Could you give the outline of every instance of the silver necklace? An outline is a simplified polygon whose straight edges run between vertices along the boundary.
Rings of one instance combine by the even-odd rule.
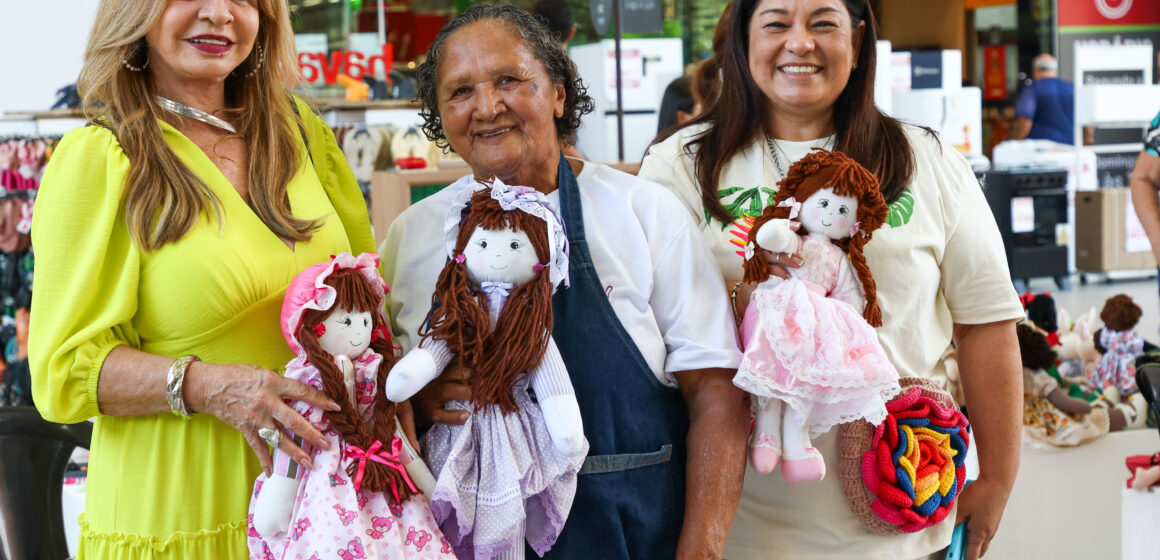
[[[166,98],[158,95],[156,99],[163,108],[169,111],[219,128],[235,134],[237,133],[236,129],[230,124],[222,119],[201,110]]]
[[[783,165],[781,159],[778,154],[780,148],[772,137],[767,136],[767,144],[772,156],[775,166],[775,168],[781,177],[785,177],[787,171],[783,169]]]

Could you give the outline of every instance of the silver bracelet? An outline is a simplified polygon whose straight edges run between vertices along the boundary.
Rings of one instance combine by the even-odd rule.
[[[199,360],[198,356],[188,355],[176,359],[170,367],[167,374],[166,393],[166,399],[173,414],[187,420],[191,418],[189,410],[184,401],[183,394],[183,383],[185,374],[192,363]]]

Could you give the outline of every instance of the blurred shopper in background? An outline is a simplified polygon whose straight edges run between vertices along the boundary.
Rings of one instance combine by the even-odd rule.
[[[1058,77],[1058,63],[1051,54],[1042,54],[1033,61],[1033,83],[1026,87],[1020,95],[1016,103],[1016,128],[1012,139],[1044,139],[1070,145],[1074,143],[1074,85]]]
[[[658,134],[670,127],[679,124],[683,124],[698,114],[698,108],[692,94],[692,78],[688,76],[683,76],[672,81],[666,88],[662,99],[658,121]]]

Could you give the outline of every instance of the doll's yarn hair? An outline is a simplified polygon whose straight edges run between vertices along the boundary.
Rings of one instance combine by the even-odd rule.
[[[1016,325],[1019,348],[1023,367],[1033,370],[1045,370],[1054,366],[1056,362],[1057,356],[1044,332],[1028,321],[1022,321]]]
[[[1117,331],[1124,331],[1134,329],[1143,311],[1128,295],[1120,294],[1108,299],[1100,313],[1100,317],[1106,328]]]
[[[863,247],[870,240],[872,233],[885,223],[889,209],[881,193],[878,179],[859,163],[841,152],[832,152],[819,148],[815,149],[792,165],[781,182],[774,201],[755,221],[751,229],[750,241],[756,249],[761,249],[752,233],[772,219],[789,219],[790,208],[777,206],[792,196],[798,202],[803,202],[819,190],[832,187],[835,194],[852,197],[858,200],[857,219],[860,223],[860,230],[866,235],[855,235],[835,242],[849,257],[863,288],[865,302],[864,317],[870,325],[877,327],[882,325],[881,312],[877,303],[875,283],[863,253]],[[769,264],[755,252],[755,256],[745,262],[744,281],[751,283],[767,281],[771,273]],[[799,236],[808,233],[803,225],[798,231]]]
[[[345,443],[366,450],[378,439],[387,450],[395,437],[396,419],[396,404],[386,398],[383,389],[389,371],[396,361],[393,344],[388,336],[372,337],[370,348],[383,357],[376,376],[376,393],[373,405],[373,423],[369,424],[362,421],[353,405],[342,373],[335,362],[334,357],[322,348],[313,327],[321,323],[334,311],[340,309],[371,313],[373,332],[389,332],[389,327],[384,327],[383,300],[359,271],[352,269],[337,269],[324,282],[336,290],[336,299],[330,310],[307,309],[303,313],[297,337],[309,363],[318,369],[323,383],[323,392],[342,408],[338,411],[325,411],[331,424]],[[401,503],[413,494],[398,471],[374,461],[367,461],[361,486],[374,493],[392,488],[392,479]],[[354,477],[358,461],[351,461],[345,470],[349,476]]]
[[[1055,332],[1059,330],[1057,315],[1057,310],[1055,302],[1051,295],[1045,293],[1033,296],[1026,304],[1027,318],[1033,322],[1036,326],[1047,332]]]
[[[476,410],[497,403],[505,414],[517,410],[513,392],[515,384],[540,362],[546,350],[553,323],[552,286],[549,267],[545,266],[528,281],[513,288],[493,330],[488,316],[486,296],[475,287],[468,274],[466,263],[451,259],[441,272],[432,299],[432,308],[427,318],[428,329],[422,335],[424,341],[430,338],[446,342],[453,354],[459,357],[461,365],[471,372],[472,401]],[[512,227],[527,234],[540,262],[550,262],[546,221],[518,209],[506,211],[491,197],[490,190],[484,189],[474,194],[461,221],[454,254],[461,255],[476,227],[491,231]]]

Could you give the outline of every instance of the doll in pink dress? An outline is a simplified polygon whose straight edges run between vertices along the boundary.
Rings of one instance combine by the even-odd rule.
[[[273,474],[258,476],[251,502],[248,542],[252,559],[454,559],[453,553],[439,530],[428,503],[416,484],[423,467],[401,435],[396,418],[396,404],[386,399],[379,390],[396,358],[382,309],[386,286],[378,271],[378,254],[366,253],[356,257],[344,252],[329,262],[311,266],[297,275],[288,287],[281,314],[283,335],[298,356],[287,364],[285,376],[318,388],[342,407],[338,412],[324,411],[296,401],[292,406],[329,439],[330,450],[317,449],[287,432],[312,458],[313,470],[302,468],[280,450],[275,450]]]
[[[470,184],[455,196],[444,227],[449,260],[436,283],[428,330],[419,344],[398,362],[386,384],[386,397],[397,402],[410,397],[439,374],[455,356],[470,373],[471,401],[452,401],[447,408],[472,411],[464,425],[434,425],[424,438],[425,454],[438,479],[431,495],[432,509],[457,555],[464,560],[523,559],[526,544],[541,557],[550,549],[561,532],[574,498],[578,473],[587,452],[579,406],[560,353],[551,335],[553,320],[552,295],[559,284],[567,284],[568,262],[567,237],[561,220],[543,194],[529,187],[509,186],[495,180]]]
[[[888,210],[875,177],[855,161],[841,153],[816,149],[789,168],[772,205],[755,221],[746,250],[745,281],[759,284],[753,293],[742,323],[743,359],[733,383],[755,396],[756,419],[750,449],[751,463],[759,473],[768,474],[781,462],[783,477],[791,484],[821,480],[825,475],[825,462],[810,440],[838,424],[862,419],[879,425],[886,415],[885,402],[899,391],[898,374],[879,343],[874,327],[881,325],[881,313],[877,305],[875,285],[862,250],[874,231],[884,223]],[[771,276],[768,263],[755,253],[761,250],[802,256],[802,267],[789,269],[790,279]]]

